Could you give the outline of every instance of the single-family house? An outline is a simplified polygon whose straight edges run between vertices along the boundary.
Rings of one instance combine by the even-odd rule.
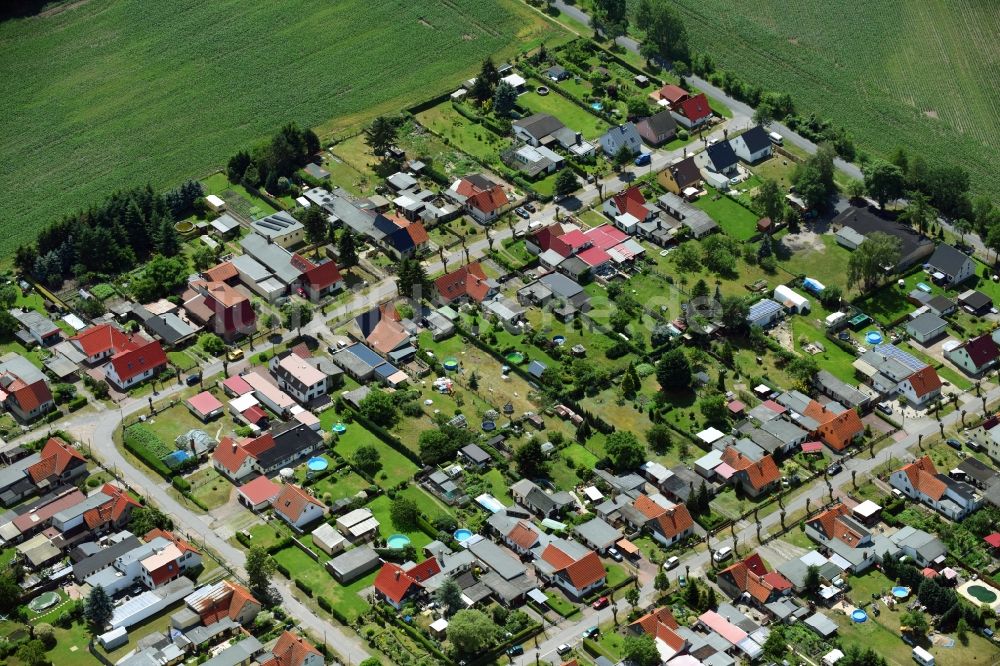
[[[275,513],[296,530],[301,531],[303,527],[321,519],[325,513],[325,505],[310,494],[304,489],[294,484],[287,483],[282,486],[278,495],[272,502],[272,506]]]
[[[277,497],[281,490],[281,486],[265,476],[259,476],[238,487],[238,501],[254,512],[259,512],[268,508]]]
[[[911,498],[916,499],[938,511],[951,520],[960,520],[982,505],[982,498],[972,486],[939,473],[929,457],[924,456],[891,473],[889,484]]]
[[[305,238],[305,227],[289,213],[284,211],[279,211],[273,214],[251,222],[251,229],[257,234],[266,239],[268,243],[274,243],[284,248],[288,248],[303,242]]]
[[[509,515],[504,510],[491,515],[486,522],[498,535],[505,545],[520,555],[525,555],[541,543],[545,535],[528,520]]]
[[[836,452],[841,452],[854,442],[860,439],[864,432],[865,426],[855,409],[846,407],[834,401],[824,405],[814,399],[810,401],[801,415],[810,418],[815,422],[814,431],[821,440]]]
[[[573,598],[580,599],[592,591],[603,587],[606,582],[607,573],[597,553],[583,545],[575,541],[554,537],[541,551],[535,562],[535,569],[540,578],[557,585]]]
[[[704,211],[694,206],[680,196],[669,191],[658,199],[658,204],[665,213],[679,221],[690,230],[692,237],[700,239],[718,230],[718,224]]]
[[[470,174],[454,182],[446,193],[451,198],[463,207],[479,224],[484,224],[494,221],[508,204],[509,200],[502,186],[494,182],[482,174]]]
[[[766,130],[759,124],[734,137],[728,141],[736,155],[745,162],[752,164],[768,158],[772,155],[772,143]]]
[[[43,347],[47,347],[58,343],[62,337],[62,330],[53,322],[49,318],[35,310],[24,310],[17,308],[9,311],[18,321],[33,342]]]
[[[538,485],[527,479],[521,479],[511,486],[510,491],[514,501],[535,514],[543,518],[555,518],[574,503],[572,496],[563,491],[550,494],[541,489]]]
[[[688,95],[671,105],[671,113],[676,121],[688,130],[698,127],[710,122],[712,114],[707,98],[703,92],[692,96]]]
[[[6,356],[4,361],[0,364],[0,401],[5,409],[23,423],[28,423],[53,410],[55,406],[54,399],[45,377],[32,363],[22,356],[13,353]]]
[[[424,593],[423,582],[440,572],[441,568],[435,557],[430,557],[422,562],[405,568],[391,562],[384,563],[375,578],[374,587],[377,596],[385,601],[399,611],[405,602],[420,596]]]
[[[682,655],[689,648],[689,641],[683,634],[688,628],[682,629],[669,608],[665,606],[645,614],[628,625],[627,631],[633,635],[647,635],[652,637],[661,661],[665,663],[673,662],[678,666],[688,666],[688,664],[673,660],[676,655]],[[702,663],[693,657],[696,663]]]
[[[226,282],[208,282],[199,280],[191,283],[182,297],[184,308],[191,320],[230,342],[242,336],[252,334],[256,329],[256,313],[249,298]]]
[[[880,535],[873,536],[869,530],[855,519],[845,504],[838,503],[806,522],[805,531],[806,535],[850,563],[850,572],[856,574],[862,574],[869,568],[890,548],[888,540]]]
[[[528,178],[534,178],[557,171],[564,166],[566,160],[562,156],[545,146],[522,145],[513,147],[501,155],[505,163],[519,170]]]
[[[327,662],[321,652],[314,646],[299,635],[284,631],[271,651],[272,658],[263,662],[260,666],[322,666]]]
[[[138,560],[138,577],[151,591],[177,579],[189,569],[199,566],[202,561],[201,553],[185,540],[166,530],[154,529],[142,537],[146,544],[152,546],[152,552]]]
[[[701,173],[696,163],[694,156],[688,156],[669,165],[658,174],[658,182],[670,192],[676,195],[688,198],[700,191],[700,184],[702,180]]]
[[[207,422],[216,418],[222,415],[224,411],[224,405],[213,394],[208,391],[204,391],[184,401],[185,405],[194,416],[203,422]]]
[[[944,334],[947,327],[947,321],[932,312],[926,311],[908,321],[905,326],[907,333],[914,339],[922,344],[926,344],[931,341]]]
[[[642,139],[634,123],[628,122],[611,128],[599,138],[599,144],[606,155],[612,158],[616,157],[623,149],[630,155],[638,155],[642,148]]]
[[[330,381],[330,376],[320,368],[318,363],[309,358],[304,358],[293,351],[272,357],[269,365],[280,389],[286,392],[301,403],[307,404],[325,395],[331,386]]]
[[[925,268],[935,282],[944,285],[958,285],[974,275],[976,268],[975,261],[969,256],[950,245],[945,243],[940,243],[927,261]]]
[[[216,583],[204,586],[187,596],[184,601],[188,608],[198,616],[204,626],[209,626],[227,618],[239,625],[246,626],[253,622],[262,608],[261,604],[248,589],[238,583],[225,579]]]
[[[994,366],[1000,354],[1000,347],[990,334],[986,333],[963,343],[956,347],[944,351],[945,356],[967,373],[971,375],[980,375]]]
[[[581,542],[599,553],[606,553],[608,548],[612,547],[622,536],[622,532],[599,517],[595,517],[575,527],[574,532]]]
[[[899,385],[899,392],[907,401],[916,406],[922,406],[937,399],[941,394],[942,382],[936,370],[931,366],[927,366],[909,375]]]
[[[344,288],[345,283],[336,263],[332,260],[323,262],[317,264],[300,257],[300,261],[304,267],[300,282],[301,287],[311,301],[317,302],[323,298]]]
[[[954,313],[957,309],[957,302],[943,295],[938,295],[932,297],[924,303],[932,314],[944,317]]]
[[[718,573],[716,582],[722,591],[735,600],[746,600],[760,608],[790,594],[793,584],[777,571],[769,572],[759,554],[754,553],[745,559],[736,562]]]
[[[634,224],[648,220],[655,216],[655,210],[647,205],[639,187],[633,186],[621,191],[605,201],[603,208],[604,213],[615,221],[615,226],[627,233],[634,233],[635,228],[625,228],[619,219],[626,215],[631,216]],[[584,233],[585,238],[589,235]]]
[[[665,109],[657,113],[638,122],[636,126],[641,137],[651,146],[659,146],[673,139],[676,135],[677,123],[669,111]]]
[[[694,521],[685,504],[676,504],[659,495],[656,499],[642,493],[631,505],[626,505],[621,508],[621,514],[624,521],[637,528],[648,528],[655,539],[665,545],[670,546],[685,539],[693,533]]]
[[[775,487],[780,479],[780,472],[773,458],[769,453],[758,460],[753,460],[733,447],[728,447],[723,451],[722,462],[734,470],[731,479],[734,483],[739,483],[744,493],[751,497],[757,497],[768,492]]]
[[[438,278],[434,282],[436,293],[436,299],[443,305],[472,301],[480,303],[496,295],[499,290],[499,284],[494,280],[486,275],[479,262],[472,262],[462,267]]]
[[[919,566],[924,567],[933,565],[938,566],[943,564],[948,551],[943,542],[934,535],[907,525],[890,535],[889,539],[897,548],[899,552],[887,551],[893,556],[907,555]]]
[[[737,173],[738,160],[736,154],[728,141],[722,141],[708,146],[704,153],[707,158],[705,165],[710,171],[730,177]]]

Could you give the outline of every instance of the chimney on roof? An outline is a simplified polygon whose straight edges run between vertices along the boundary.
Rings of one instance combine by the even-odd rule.
[[[577,146],[582,145],[582,132],[576,132],[575,135],[575,142]]]
[[[400,577],[401,572],[398,568],[395,572],[395,578],[398,580]]]

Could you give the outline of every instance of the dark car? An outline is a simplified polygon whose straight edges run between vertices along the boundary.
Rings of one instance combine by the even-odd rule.
[[[892,406],[886,403],[878,403],[876,406],[877,409],[884,414],[888,415],[892,415],[893,411]]]
[[[187,386],[193,386],[197,385],[201,382],[202,376],[200,373],[196,374],[188,375],[185,380]]]
[[[514,212],[517,215],[523,219],[529,219],[530,215],[523,207],[517,207]]]
[[[511,657],[522,655],[524,652],[523,646],[520,643],[511,647],[506,650],[506,654]]]
[[[651,164],[651,155],[647,153],[644,153],[635,158],[634,163],[637,166],[643,166]]]
[[[840,463],[833,463],[828,468],[826,473],[830,476],[834,476],[844,470]]]
[[[962,450],[962,443],[956,439],[950,438],[946,440],[946,444],[956,450]]]
[[[530,202],[526,202],[523,206],[523,208],[530,212],[535,212],[536,210],[534,205]]]

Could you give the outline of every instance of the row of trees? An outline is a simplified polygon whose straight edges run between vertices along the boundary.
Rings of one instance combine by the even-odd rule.
[[[91,281],[96,276],[117,275],[130,270],[157,254],[172,258],[179,252],[180,244],[174,225],[176,219],[189,211],[202,192],[200,184],[187,183],[177,190],[161,195],[148,186],[115,193],[99,204],[67,216],[43,228],[34,244],[20,246],[15,253],[15,266],[21,271],[52,287],[59,287],[69,276]]]

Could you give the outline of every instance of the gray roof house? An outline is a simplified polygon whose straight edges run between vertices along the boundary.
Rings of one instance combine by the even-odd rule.
[[[937,282],[950,285],[959,284],[975,274],[975,263],[972,258],[948,244],[940,243],[925,264],[932,274],[933,279]]]
[[[284,285],[291,285],[300,279],[302,271],[293,264],[291,253],[275,242],[270,242],[263,236],[253,233],[241,239],[240,244],[244,252],[251,256],[264,266]]]
[[[821,370],[814,379],[814,385],[823,393],[844,405],[850,408],[866,407],[870,401],[870,396],[841,380],[825,370]]]
[[[658,205],[662,210],[688,227],[695,238],[701,238],[717,230],[719,225],[704,211],[694,206],[678,195],[669,192],[658,198]]]
[[[602,149],[608,157],[615,157],[624,146],[632,156],[641,153],[642,143],[642,139],[635,124],[628,122],[623,124],[613,127],[600,137],[599,142]]]
[[[290,214],[284,211],[280,211],[271,215],[252,222],[251,227],[257,234],[285,247],[301,242],[305,238],[304,226]]]
[[[575,527],[574,532],[580,540],[582,542],[591,548],[601,553],[605,552],[607,548],[613,546],[616,541],[620,539],[622,535],[621,531],[615,528],[600,518],[594,518],[586,522]]]
[[[551,518],[557,516],[565,509],[574,503],[572,496],[565,491],[548,494],[533,482],[527,479],[522,479],[512,485],[510,489],[512,496],[517,503],[534,513],[544,518]]]
[[[474,465],[478,467],[483,467],[491,463],[492,459],[490,455],[478,445],[473,443],[466,446],[459,450],[459,456],[470,464]]]
[[[342,584],[347,584],[379,567],[381,561],[377,553],[369,545],[362,545],[347,551],[327,562],[326,567],[333,576]]]
[[[929,311],[921,314],[907,322],[905,326],[907,333],[916,340],[921,343],[925,343],[930,341],[945,333],[947,326],[947,321],[935,314]]]
[[[933,563],[943,562],[948,549],[936,536],[909,526],[905,526],[895,533],[889,536],[889,540],[894,544],[906,555],[910,557],[920,566],[927,566]]]

